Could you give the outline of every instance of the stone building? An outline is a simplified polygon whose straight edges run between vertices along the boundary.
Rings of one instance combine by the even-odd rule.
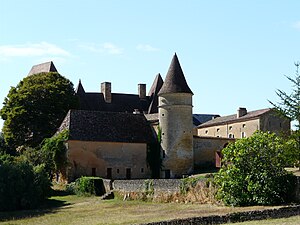
[[[276,132],[276,133],[289,132],[290,128],[290,120],[277,116],[272,109],[265,109],[247,112],[246,108],[239,108],[236,115],[222,116],[215,114],[193,114],[192,109],[193,92],[189,87],[182,70],[176,53],[173,58],[164,82],[160,74],[156,76],[147,95],[145,84],[138,84],[137,93],[133,94],[116,93],[112,91],[112,85],[109,81],[101,83],[100,92],[86,92],[80,80],[76,90],[80,105],[78,109],[69,111],[58,131],[69,129],[69,138],[67,142],[67,151],[69,163],[68,174],[68,179],[72,180],[83,175],[99,176],[111,179],[126,179],[151,178],[151,172],[148,159],[149,147],[160,139],[160,157],[162,161],[160,178],[173,178],[193,173],[199,169],[220,167],[221,153],[223,148],[238,138],[248,137],[258,130]],[[41,72],[58,72],[52,62],[47,62],[33,67],[28,75]]]
[[[197,136],[210,137],[235,138],[242,138],[251,136],[255,131],[260,130],[265,132],[267,131],[274,132],[278,134],[285,133],[290,130],[290,120],[286,118],[280,117],[271,109],[264,109],[248,112],[246,108],[239,108],[236,114],[220,117],[215,118],[202,124],[197,127]]]

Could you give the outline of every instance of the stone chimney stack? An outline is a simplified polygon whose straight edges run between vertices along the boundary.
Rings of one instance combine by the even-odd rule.
[[[242,107],[238,107],[240,108],[237,110],[237,118],[239,118],[247,114],[247,109]]]
[[[112,99],[111,90],[111,83],[109,82],[104,82],[102,83],[101,84],[101,93],[103,93],[104,99],[106,103],[111,103]]]
[[[138,84],[138,90],[139,98],[141,99],[145,99],[146,97],[146,84]]]

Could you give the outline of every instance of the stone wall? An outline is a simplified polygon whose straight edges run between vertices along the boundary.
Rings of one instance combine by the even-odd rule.
[[[147,225],[183,225],[188,224],[186,225],[197,224],[218,224],[231,223],[247,221],[252,220],[261,220],[273,218],[284,218],[293,216],[300,215],[300,205],[294,206],[284,207],[276,209],[262,210],[242,212],[233,213],[219,216],[217,215],[202,217],[198,217],[181,219],[177,219],[166,221],[147,223]]]
[[[140,192],[145,190],[146,185],[149,181],[153,181],[153,184],[154,192],[172,192],[172,193],[181,191],[180,190],[181,179],[157,179],[143,180],[139,179],[141,180],[117,180],[113,181],[113,189],[117,191],[126,192]]]

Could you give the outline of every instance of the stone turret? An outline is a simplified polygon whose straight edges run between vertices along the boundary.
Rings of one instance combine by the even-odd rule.
[[[161,177],[166,178],[171,178],[180,177],[183,175],[193,172],[193,154],[192,111],[192,99],[193,93],[187,83],[176,54],[175,53],[165,79],[165,81],[158,94],[159,98],[159,121],[161,132],[161,141],[163,164],[163,169]]]

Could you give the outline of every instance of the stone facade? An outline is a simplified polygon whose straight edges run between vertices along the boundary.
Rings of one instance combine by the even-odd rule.
[[[227,120],[225,116],[223,121],[221,117],[215,119],[201,125],[197,129],[197,136],[211,137],[232,138],[239,138],[248,137],[252,135],[255,131],[260,130],[265,132],[267,131],[274,132],[278,134],[288,134],[290,130],[290,120],[286,118],[281,117],[275,114],[275,112],[271,109],[266,109],[262,110],[258,110],[254,112],[249,112],[249,117],[247,112],[239,117],[233,118],[229,115]],[[251,113],[254,115],[251,117]]]
[[[161,142],[164,170],[170,172],[170,177],[175,177],[190,173],[193,171],[193,145],[192,122],[192,95],[184,93],[178,93],[174,94],[166,94],[159,97],[159,119],[161,131]],[[168,175],[162,173],[162,177],[168,178]]]
[[[224,138],[206,137],[202,137],[194,136],[193,144],[194,152],[194,165],[195,169],[204,169],[211,168],[220,167],[221,153],[222,149],[226,147],[229,143],[234,142],[234,139]]]
[[[129,143],[107,142],[101,142],[81,141],[69,140],[67,143],[68,149],[67,153],[69,162],[68,176],[68,180],[71,181],[81,176],[97,176],[110,179],[123,179],[138,178],[143,179],[151,176],[151,170],[147,167],[146,156],[147,143]]]

